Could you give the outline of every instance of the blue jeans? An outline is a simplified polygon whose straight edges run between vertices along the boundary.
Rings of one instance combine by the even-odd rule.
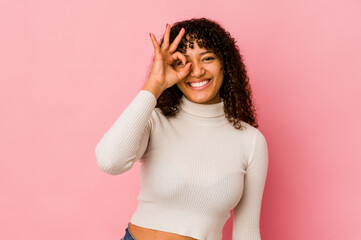
[[[135,239],[131,234],[129,230],[129,224],[128,222],[128,226],[125,230],[125,234],[123,238],[120,239],[122,240],[135,240]]]

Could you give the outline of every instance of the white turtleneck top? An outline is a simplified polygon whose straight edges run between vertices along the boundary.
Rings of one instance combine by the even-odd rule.
[[[261,240],[259,228],[260,210],[268,166],[268,154],[266,140],[260,131],[247,123],[243,122],[245,129],[241,130],[236,129],[229,123],[225,117],[222,101],[218,103],[206,105],[192,102],[183,95],[180,102],[179,111],[175,117],[166,118],[159,108],[155,108],[157,101],[156,97],[150,92],[145,90],[141,90],[97,144],[95,151],[96,158],[98,165],[104,172],[114,175],[123,173],[131,169],[136,160],[141,160],[140,173],[141,187],[138,197],[138,207],[130,220],[132,224],[147,228],[174,233],[202,240],[222,240],[222,228],[227,220],[231,215],[230,211],[234,208],[233,221],[233,240]]]

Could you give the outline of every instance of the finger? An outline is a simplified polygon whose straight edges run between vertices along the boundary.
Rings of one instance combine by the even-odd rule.
[[[192,64],[191,63],[187,63],[184,68],[181,68],[183,69],[179,71],[178,74],[179,79],[181,80],[187,76],[189,74],[190,70]]]
[[[160,58],[161,53],[160,51],[160,47],[158,43],[154,34],[150,33],[150,36],[153,44],[154,50],[154,55],[155,59],[154,60],[158,61],[162,58]]]
[[[150,33],[150,35],[154,49],[154,53],[156,54],[160,52],[160,47],[158,43],[154,34]]]
[[[164,36],[163,42],[161,48],[161,49],[165,49],[168,48],[169,44],[170,27],[170,26],[168,23],[166,26],[166,30]]]
[[[175,39],[172,43],[169,48],[169,52],[171,52],[171,53],[175,51],[177,48],[182,38],[185,33],[185,29],[183,28],[182,27],[179,33]]]
[[[176,52],[172,54],[172,58],[170,59],[169,64],[173,64],[174,62],[174,61],[178,60],[178,59],[182,61],[184,67],[186,65],[187,61],[185,56],[181,53],[177,51],[178,52]]]

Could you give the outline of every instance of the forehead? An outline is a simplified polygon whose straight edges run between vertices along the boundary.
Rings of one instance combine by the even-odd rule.
[[[196,43],[195,42],[191,48],[188,43],[188,45],[187,45],[184,53],[183,53],[186,57],[189,54],[201,54],[210,53],[214,53],[214,51],[213,50],[202,47],[201,47]]]
[[[198,38],[194,35],[189,35],[189,34],[182,38],[182,40],[178,46],[177,50],[185,54],[188,52],[190,52],[211,50],[213,50],[209,48],[207,43],[204,39]]]

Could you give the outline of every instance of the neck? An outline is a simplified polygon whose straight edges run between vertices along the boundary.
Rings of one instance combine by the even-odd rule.
[[[183,95],[180,100],[180,108],[185,112],[189,114],[197,117],[206,118],[213,118],[220,117],[225,115],[224,110],[223,98],[220,98],[220,102],[208,104],[204,104],[192,102]]]

